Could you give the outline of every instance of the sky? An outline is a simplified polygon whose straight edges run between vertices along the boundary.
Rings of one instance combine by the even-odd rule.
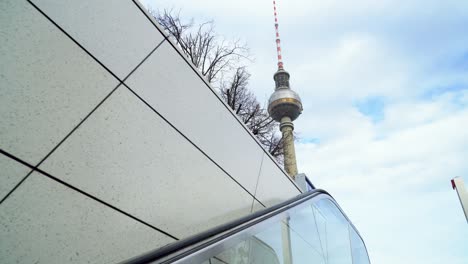
[[[284,68],[291,74],[291,87],[302,97],[304,112],[295,122],[295,130],[300,138],[296,145],[299,171],[305,173],[317,187],[328,190],[338,202],[364,238],[372,263],[386,264],[395,263],[468,263],[468,227],[456,194],[451,188],[450,179],[461,175],[468,184],[468,0],[409,0],[405,1],[375,0],[340,1],[336,0],[277,0]],[[181,15],[198,21],[215,20],[217,32],[229,39],[240,39],[246,42],[254,59],[247,67],[251,73],[250,87],[263,104],[274,90],[273,74],[276,70],[276,52],[272,1],[166,0],[146,0],[142,3],[155,9],[173,8],[181,10]]]

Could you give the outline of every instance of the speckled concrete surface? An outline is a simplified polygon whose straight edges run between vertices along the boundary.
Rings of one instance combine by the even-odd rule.
[[[61,141],[118,83],[115,79],[79,47],[30,5],[25,1],[0,1],[0,9],[4,13],[0,18],[0,36],[1,40],[0,51],[1,70],[0,79],[0,148],[30,163],[35,165]]]
[[[29,168],[15,161],[4,155],[0,154],[0,200],[2,200],[21,180],[30,172]]]
[[[111,5],[107,0],[96,1],[52,0],[33,0],[34,3],[62,28],[82,45],[121,79],[123,79],[163,40],[163,36],[159,32],[138,9],[138,7],[131,1],[112,1]]]
[[[58,183],[38,173],[34,173],[0,206],[0,263],[115,263],[164,245],[174,240],[124,215]]]
[[[253,198],[186,140],[127,89],[123,87],[117,90],[83,125],[42,164],[40,168],[87,192],[92,194],[146,221],[179,238],[188,236],[249,213]]]

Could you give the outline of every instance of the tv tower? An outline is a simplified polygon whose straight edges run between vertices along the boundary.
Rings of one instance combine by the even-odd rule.
[[[278,69],[274,75],[273,78],[275,82],[275,90],[269,99],[268,111],[271,117],[276,121],[280,123],[280,130],[282,135],[284,150],[284,168],[293,180],[298,173],[295,152],[293,131],[294,127],[293,121],[300,115],[303,110],[301,100],[298,94],[290,88],[289,82],[290,74],[284,70],[281,52],[280,38],[279,34],[277,12],[276,5],[276,1],[273,1],[275,24],[278,65]]]

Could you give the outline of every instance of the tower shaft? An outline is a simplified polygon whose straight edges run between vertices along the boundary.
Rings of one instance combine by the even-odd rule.
[[[293,180],[298,173],[295,151],[294,141],[294,137],[293,133],[294,127],[292,120],[288,116],[281,118],[280,126],[280,130],[282,134],[283,143],[284,159],[284,167],[286,171],[290,176]]]

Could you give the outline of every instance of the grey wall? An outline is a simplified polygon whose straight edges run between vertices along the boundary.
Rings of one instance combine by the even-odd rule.
[[[110,263],[122,260],[186,237],[299,194],[299,190],[209,86],[204,79],[165,36],[138,3],[129,0],[107,1],[1,0],[0,5],[0,62],[0,263],[52,263],[75,262]]]

